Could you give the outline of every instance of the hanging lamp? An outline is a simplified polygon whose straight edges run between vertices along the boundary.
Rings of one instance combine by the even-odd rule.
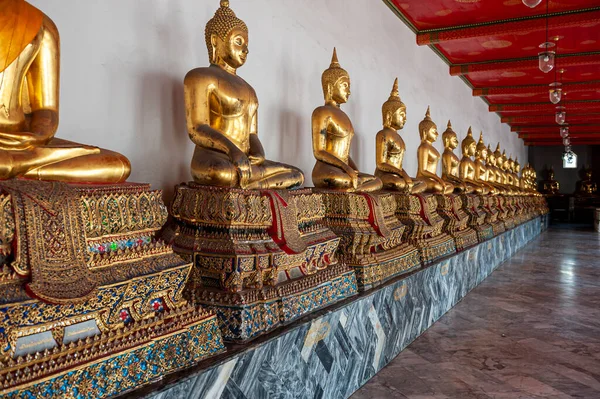
[[[555,119],[558,124],[561,125],[565,124],[566,120],[566,108],[561,106],[557,107],[556,106],[556,110]]]
[[[522,0],[523,4],[531,8],[534,8],[541,3],[542,0]]]
[[[547,5],[546,10],[546,42],[542,43],[539,47],[545,51],[543,51],[538,53],[538,64],[539,68],[542,72],[547,73],[551,71],[554,67],[555,63],[555,51],[549,50],[555,46],[555,44],[549,41],[548,34],[548,29],[549,19],[548,15],[549,11],[549,0],[546,0]]]
[[[557,104],[561,101],[562,95],[562,75],[564,71],[564,69],[560,69],[560,83],[556,78],[556,73],[555,76],[555,82],[550,84],[549,94],[549,98],[550,100],[553,104]]]

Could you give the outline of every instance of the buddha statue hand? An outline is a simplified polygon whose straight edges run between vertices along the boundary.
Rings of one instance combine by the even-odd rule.
[[[229,156],[238,173],[241,188],[246,188],[251,180],[252,174],[252,162],[249,156],[248,157],[245,153],[234,146],[230,151]]]

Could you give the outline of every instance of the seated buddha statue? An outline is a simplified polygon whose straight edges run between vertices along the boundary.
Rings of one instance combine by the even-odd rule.
[[[496,182],[500,182],[505,188],[505,192],[504,194],[508,195],[512,195],[513,191],[511,186],[508,183],[508,178],[504,170],[504,159],[502,153],[500,149],[500,143],[498,143],[495,152],[494,150],[494,154],[496,161]]]
[[[487,182],[487,171],[485,163],[487,160],[487,148],[483,141],[483,136],[481,131],[479,140],[476,146],[475,161],[475,181],[482,186],[482,194],[498,194],[495,188]]]
[[[515,181],[514,182],[515,191],[521,193],[521,179],[519,175],[520,169],[520,165],[518,161],[518,157],[515,157],[514,163],[513,166],[513,173]]]
[[[506,177],[505,180],[509,187],[513,188],[513,180],[512,171],[510,168],[510,163],[509,159],[506,154],[506,150],[503,150],[502,155],[502,166],[501,168]]]
[[[541,193],[549,195],[553,195],[558,194],[560,187],[559,182],[555,180],[555,173],[552,166],[546,173],[547,175],[547,179],[541,182],[542,188]]]
[[[498,194],[506,194],[506,187],[502,183],[500,178],[497,182],[497,176],[498,170],[496,164],[496,160],[494,152],[488,144],[487,151],[487,159],[486,163],[487,175],[487,180],[488,184],[492,185],[495,189]]]
[[[583,195],[594,195],[597,191],[597,183],[592,180],[592,169],[587,167],[584,171],[584,179],[577,182],[577,189],[576,193]]]
[[[335,48],[334,48],[331,65],[322,75],[322,85],[325,101],[325,105],[316,108],[312,115],[312,133],[313,151],[316,161],[312,174],[313,183],[315,187],[320,188],[337,189],[346,191],[371,192],[380,190],[383,182],[377,177],[360,172],[350,156],[350,148],[354,132],[353,126],[347,114],[341,110],[340,105],[347,102],[350,95],[350,81],[349,74],[340,66]]]
[[[130,173],[130,163],[125,157],[117,153],[92,146],[81,145],[54,137],[58,127],[59,101],[59,68],[60,50],[59,33],[52,20],[36,8],[22,0],[1,0],[0,8],[0,180],[21,177],[29,179],[85,183],[116,183],[125,181]]]
[[[406,105],[401,101],[398,90],[398,80],[396,77],[389,99],[382,105],[383,129],[376,134],[376,169],[374,175],[382,180],[384,190],[398,191],[406,193],[421,193],[428,187],[420,181],[414,181],[403,168],[403,160],[406,148],[403,140],[398,131],[403,128],[406,121]]]
[[[470,126],[467,135],[461,144],[463,156],[460,162],[459,170],[461,179],[471,188],[471,192],[474,192],[478,194],[483,194],[485,190],[483,186],[475,180],[475,162],[471,159],[476,153],[476,142],[472,135],[472,130]]]
[[[229,1],[221,0],[220,7],[206,25],[205,38],[211,66],[194,69],[187,73],[184,83],[187,128],[189,136],[196,146],[191,164],[191,173],[195,182],[203,185],[249,189],[285,189],[299,187],[304,183],[304,176],[302,171],[295,167],[265,159],[265,154],[258,136],[258,100],[254,89],[243,79],[237,75],[237,69],[245,64],[248,53],[248,28],[229,7]]]
[[[417,175],[415,180],[422,182],[427,186],[425,192],[443,194],[451,194],[454,190],[454,185],[443,180],[437,174],[438,163],[440,159],[440,155],[433,145],[438,136],[437,126],[432,120],[430,116],[430,108],[428,107],[425,117],[419,124],[419,130],[421,141],[417,151],[418,165]]]
[[[460,178],[459,168],[460,162],[458,156],[453,152],[458,146],[458,139],[457,135],[452,128],[451,122],[449,119],[447,126],[447,128],[442,135],[443,144],[445,149],[442,155],[442,179],[448,183],[455,185],[455,192],[460,193],[473,193],[474,187],[468,184]]]

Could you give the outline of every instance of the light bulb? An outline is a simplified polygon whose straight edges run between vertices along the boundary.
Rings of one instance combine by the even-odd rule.
[[[555,52],[553,51],[544,51],[546,52],[541,52],[538,54],[539,60],[539,68],[542,72],[547,73],[551,71],[554,67],[555,56]]]
[[[522,0],[523,4],[531,8],[533,8],[540,4],[542,0]]]
[[[561,89],[562,84],[557,82],[558,83],[554,83],[550,84],[549,97],[550,101],[554,104],[558,104],[561,100],[562,94],[562,87]]]
[[[556,122],[561,125],[562,125],[565,123],[566,119],[566,112],[564,108],[565,107],[557,107],[557,111],[555,117]]]
[[[560,136],[563,138],[567,137],[569,134],[569,128],[567,127],[562,127],[560,130]]]
[[[569,137],[565,137],[564,139],[563,137],[563,143],[565,146],[569,146],[570,144],[570,139]]]

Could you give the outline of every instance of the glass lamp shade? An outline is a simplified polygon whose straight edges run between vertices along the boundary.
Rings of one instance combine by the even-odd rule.
[[[542,72],[547,73],[551,71],[554,67],[555,56],[555,52],[553,51],[543,51],[545,52],[541,52],[538,54],[539,64],[539,68]]]
[[[567,137],[563,138],[563,144],[566,146],[570,146],[570,139],[567,135]]]
[[[550,84],[549,94],[549,98],[550,100],[553,104],[557,104],[561,101],[562,93],[561,83],[554,83]]]
[[[560,136],[563,138],[567,137],[569,134],[569,129],[568,127],[564,127],[560,129]]]
[[[560,125],[561,125],[565,124],[566,118],[566,110],[562,107],[557,107],[555,118],[556,122]]]
[[[531,8],[533,8],[540,4],[541,2],[541,0],[522,0],[523,4]]]

